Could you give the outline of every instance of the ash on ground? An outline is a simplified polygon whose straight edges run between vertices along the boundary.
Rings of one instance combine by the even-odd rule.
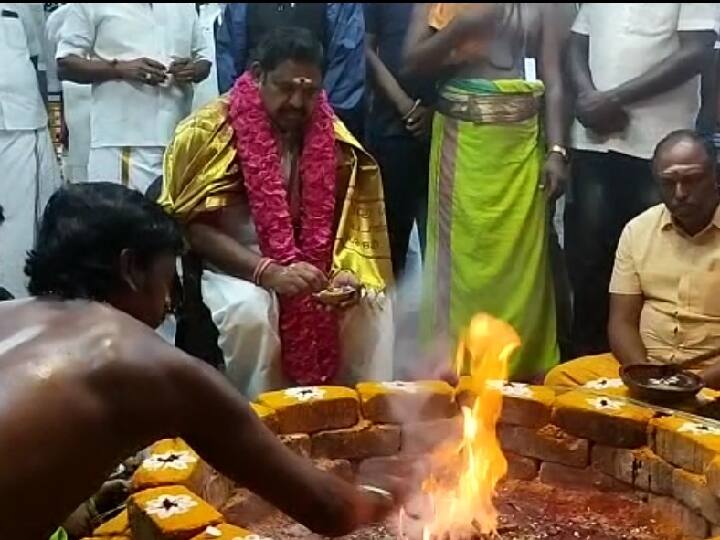
[[[606,493],[558,488],[535,482],[505,481],[495,501],[501,516],[497,540],[682,540],[683,534],[670,523],[662,522],[643,501],[633,494]],[[254,533],[278,540],[320,540],[324,538],[314,534],[281,514],[274,514],[262,521],[248,525]],[[398,535],[393,519],[387,523],[364,528],[344,538],[344,540],[398,540]]]

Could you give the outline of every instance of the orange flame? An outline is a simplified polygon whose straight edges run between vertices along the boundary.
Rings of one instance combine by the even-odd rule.
[[[486,314],[479,314],[474,317],[459,344],[455,368],[461,373],[469,359],[470,389],[475,398],[472,407],[462,407],[463,431],[461,442],[445,446],[434,453],[431,460],[431,473],[421,486],[424,508],[419,517],[422,522],[422,540],[446,539],[451,540],[462,540],[496,532],[498,515],[493,503],[496,485],[507,472],[507,464],[495,432],[502,406],[502,384],[507,378],[509,357],[520,345],[520,338],[511,326]],[[406,524],[407,518],[402,511],[398,524],[401,538],[409,538]]]

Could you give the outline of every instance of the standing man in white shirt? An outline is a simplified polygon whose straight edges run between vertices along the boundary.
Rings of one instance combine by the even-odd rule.
[[[573,28],[570,44],[570,73],[577,92],[576,117],[572,130],[573,152],[573,184],[565,215],[568,268],[574,292],[573,348],[576,356],[604,353],[609,350],[607,331],[609,300],[608,288],[619,236],[628,221],[659,201],[649,162],[655,145],[670,131],[694,128],[700,106],[700,73],[715,40],[716,6],[711,3],[666,3],[660,4],[616,3],[612,4],[586,3],[581,8]]]
[[[20,3],[0,3],[0,120],[0,206],[4,211],[5,222],[0,229],[0,284],[16,297],[27,296],[24,266],[27,251],[32,247],[38,222],[48,198],[61,184],[60,172],[48,131],[48,118],[42,96],[37,68],[39,58],[44,57],[41,37],[43,31],[33,14],[34,5]]]
[[[92,99],[91,85],[79,84],[69,81],[62,81],[61,86],[61,97],[64,127],[67,137],[64,141],[66,153],[63,159],[63,173],[67,182],[82,182],[87,181],[87,170],[90,142],[90,107]],[[54,64],[63,23],[68,12],[71,8],[71,4],[62,4],[48,16],[46,28],[52,62]]]
[[[225,8],[226,3],[200,3],[197,8],[199,20],[200,28],[206,43],[209,56],[214,59],[216,55],[216,33],[217,29],[222,23],[222,18]],[[216,62],[213,62],[209,75],[206,79],[195,85],[192,109],[195,110],[205,105],[219,96],[218,78]]]
[[[61,79],[92,85],[91,124],[91,137],[88,167],[88,181],[115,181],[144,192],[162,172],[163,152],[178,122],[191,112],[193,85],[207,78],[211,65],[210,56],[199,26],[195,5],[191,3],[97,3],[73,3],[63,23],[57,54],[59,72]]]

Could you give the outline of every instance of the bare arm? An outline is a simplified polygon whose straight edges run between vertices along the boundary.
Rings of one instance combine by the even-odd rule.
[[[122,79],[122,73],[114,66],[109,62],[96,59],[88,59],[73,55],[58,59],[58,75],[61,80],[66,80],[78,83],[86,84]]]
[[[545,101],[545,124],[547,143],[549,147],[555,144],[565,146],[566,132],[565,91],[563,79],[562,47],[568,34],[569,28],[564,26],[562,14],[556,4],[542,4],[542,40],[541,63],[542,75],[546,86]]]
[[[676,87],[701,72],[709,49],[711,49],[715,39],[715,33],[711,31],[693,31],[689,32],[679,32],[680,46],[679,50],[666,59],[659,63],[642,75],[625,82],[610,92],[621,105],[627,105],[663,93]]]
[[[117,61],[113,62],[105,60],[85,58],[73,54],[58,59],[58,77],[62,80],[67,80],[82,84],[88,84],[113,80],[127,80],[132,82],[156,85],[166,80],[166,68],[160,63],[147,57],[128,61]],[[198,76],[207,69],[209,73],[209,62],[201,61],[191,67],[198,70]]]
[[[610,301],[610,311],[608,329],[610,343],[612,352],[622,365],[628,365],[648,362],[646,350],[641,338],[639,329],[641,312],[644,300],[642,295],[611,294]]]
[[[370,74],[377,92],[385,96],[395,107],[398,112],[402,115],[406,114],[413,106],[413,100],[402,88],[398,82],[379,57],[376,52],[376,37],[372,34],[366,34],[366,53]]]
[[[262,257],[234,239],[241,224],[239,206],[231,206],[204,216],[190,223],[187,229],[189,241],[193,251],[203,259],[227,274],[252,282],[254,273]],[[260,279],[259,285],[278,294],[289,295],[320,291],[328,284],[324,273],[309,263],[301,262],[287,266],[274,262],[267,266]],[[341,189],[341,183],[337,189]]]
[[[590,71],[588,62],[589,40],[588,36],[572,32],[569,42],[569,64],[571,79],[578,94],[596,91]]]
[[[315,468],[310,461],[299,456],[282,445],[249,408],[247,401],[214,369],[151,336],[135,352],[142,355],[144,365],[159,365],[158,378],[167,382],[150,393],[152,402],[138,405],[131,422],[139,423],[137,418],[144,418],[148,432],[161,432],[171,436],[180,436],[214,468],[234,481],[256,493],[296,520],[318,533],[331,536],[345,534],[360,525],[380,517],[391,508],[382,499],[364,492],[335,476]]]
[[[197,219],[187,227],[188,237],[192,250],[205,260],[227,274],[246,280],[251,280],[255,269],[261,258],[260,256],[238,242],[233,236],[239,228],[240,218],[239,207],[231,206]]]

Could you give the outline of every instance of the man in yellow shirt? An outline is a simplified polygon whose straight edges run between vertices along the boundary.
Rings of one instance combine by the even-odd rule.
[[[610,317],[608,331],[613,354],[582,358],[557,367],[548,374],[545,383],[559,385],[584,385],[596,379],[618,377],[619,366],[647,362],[674,364],[720,349],[720,196],[718,192],[715,149],[693,130],[679,130],[669,134],[656,146],[652,162],[652,170],[664,203],[651,208],[628,223],[622,234],[617,251],[610,289]],[[709,386],[720,387],[720,366],[712,369],[716,356],[700,366]]]

